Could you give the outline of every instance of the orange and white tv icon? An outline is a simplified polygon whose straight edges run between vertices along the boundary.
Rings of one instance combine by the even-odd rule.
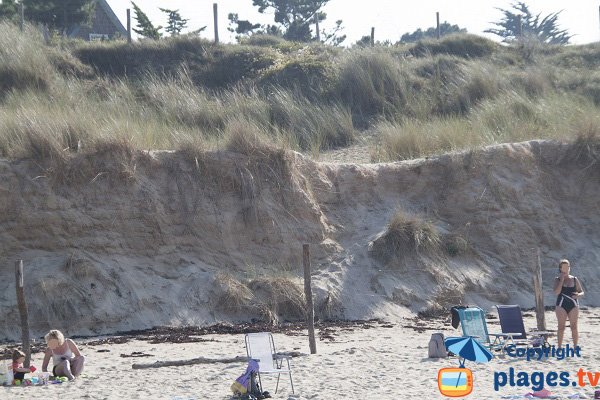
[[[461,397],[469,395],[473,389],[473,378],[472,371],[467,368],[443,368],[438,371],[438,387],[441,394],[450,397]]]

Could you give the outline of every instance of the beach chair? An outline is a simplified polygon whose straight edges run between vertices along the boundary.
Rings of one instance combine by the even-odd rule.
[[[528,333],[532,336],[532,340],[528,339],[526,330],[524,324],[522,313],[519,305],[496,305],[501,326],[502,332],[515,332],[506,339],[510,344],[519,345],[523,345],[527,347],[537,347],[549,345],[547,339],[551,332],[545,331],[537,331],[533,330]]]
[[[260,386],[262,387],[261,374],[277,374],[277,384],[275,393],[277,393],[281,373],[288,373],[293,394],[294,390],[289,357],[276,355],[274,340],[272,334],[268,332],[262,332],[260,333],[250,333],[245,335],[245,341],[247,354],[248,358],[258,361],[259,365],[259,370],[258,374]],[[283,364],[284,359],[288,365],[286,369]]]
[[[481,308],[475,307],[467,307],[469,308],[459,309],[458,313],[463,334],[463,336],[470,336],[475,338],[483,345],[491,350],[501,350],[504,352],[512,337],[512,335],[516,335],[518,333],[508,332],[504,332],[497,334],[489,334],[487,327],[487,323],[485,319],[485,313]]]

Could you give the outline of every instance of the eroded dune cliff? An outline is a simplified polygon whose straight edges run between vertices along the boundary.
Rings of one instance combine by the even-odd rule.
[[[461,302],[486,306],[507,302],[533,306],[532,272],[540,248],[546,304],[554,304],[551,289],[558,258],[567,257],[586,288],[585,305],[600,305],[598,263],[600,259],[600,168],[596,163],[595,152],[583,143],[567,144],[534,141],[404,162],[384,164],[331,164],[315,162],[296,153],[270,149],[243,154],[231,152],[139,152],[116,146],[76,155],[62,162],[0,161],[0,339],[20,336],[14,284],[14,261],[23,258],[31,329],[37,337],[53,326],[72,334],[100,334],[160,325],[199,324],[253,319],[294,319],[302,316],[301,268],[303,243],[310,243],[317,316],[351,318],[396,317],[423,310],[430,312]],[[406,229],[394,234],[390,222],[397,213],[405,216]]]

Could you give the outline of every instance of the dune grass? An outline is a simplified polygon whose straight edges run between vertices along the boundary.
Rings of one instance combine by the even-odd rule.
[[[341,49],[320,45],[306,45],[272,37],[252,37],[242,45],[218,45],[188,35],[159,41],[142,41],[129,46],[125,42],[89,43],[70,41],[46,44],[36,28],[27,27],[25,34],[9,23],[0,23],[0,157],[59,160],[82,151],[89,152],[109,142],[126,143],[134,149],[230,148],[240,130],[272,145],[317,156],[320,151],[350,146],[373,136],[372,161],[393,161],[491,144],[536,139],[572,140],[599,127],[600,76],[595,70],[600,59],[597,45],[544,48],[543,44],[502,46],[472,35],[457,35],[438,41],[426,41],[410,46]]]
[[[600,115],[594,103],[582,96],[573,94],[567,95],[551,95],[534,99],[514,92],[510,92],[483,102],[472,110],[467,117],[438,117],[425,121],[413,119],[400,123],[380,122],[374,128],[380,138],[380,143],[371,147],[371,157],[373,161],[396,161],[495,144],[517,142],[534,139],[549,139],[571,141],[590,131],[600,131]]]

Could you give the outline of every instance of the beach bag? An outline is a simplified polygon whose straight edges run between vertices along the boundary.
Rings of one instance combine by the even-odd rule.
[[[244,374],[237,378],[230,388],[234,395],[241,399],[248,400],[258,400],[272,397],[267,392],[263,392],[257,380],[257,377],[259,369],[259,363],[255,360],[249,360],[247,368]]]
[[[429,342],[428,349],[428,358],[447,358],[447,351],[444,342],[444,337],[443,333],[433,333]]]
[[[9,368],[6,364],[6,361],[3,361],[1,365],[0,374],[0,385],[12,385],[13,380],[14,378],[13,374],[12,367]]]
[[[248,363],[246,370],[242,375],[237,378],[230,388],[235,395],[243,395],[247,394],[251,386],[252,375],[258,372],[259,368],[258,361],[250,359]]]

